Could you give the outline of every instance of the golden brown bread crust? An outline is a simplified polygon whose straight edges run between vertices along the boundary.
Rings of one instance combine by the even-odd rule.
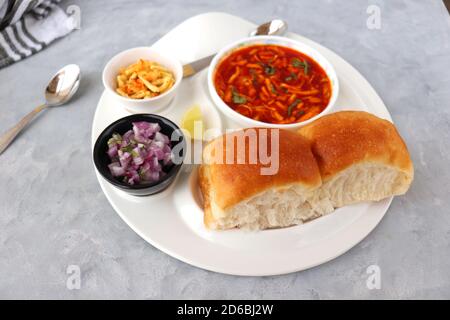
[[[204,163],[199,169],[199,183],[204,202],[204,222],[207,227],[217,229],[221,220],[226,219],[228,209],[267,190],[288,187],[293,184],[298,184],[309,190],[320,190],[320,186],[330,185],[335,177],[354,165],[379,164],[393,168],[398,175],[392,185],[388,185],[384,196],[403,194],[407,191],[414,175],[412,162],[405,144],[392,123],[365,112],[343,111],[325,116],[300,129],[297,133],[279,129],[279,170],[276,175],[261,175],[260,169],[268,166],[260,164],[236,164],[238,154],[248,153],[248,144],[246,144],[246,152],[239,152],[234,148],[234,164],[210,163],[215,156],[220,158],[219,147],[225,148],[222,161],[233,151],[224,141],[237,134],[223,136],[213,141],[204,149],[203,156]],[[377,200],[369,194],[358,200]],[[238,131],[242,135],[246,134],[250,129]],[[271,129],[265,129],[269,137]],[[263,129],[253,129],[259,132]]]
[[[204,165],[202,165],[199,169],[199,184],[201,192],[203,197],[204,217],[204,222],[205,226],[210,227],[214,220],[212,213],[210,195],[211,186],[210,185],[208,166]]]
[[[211,163],[201,165],[199,173],[199,183],[204,198],[205,216],[205,224],[209,225],[208,221],[212,220],[211,205],[213,201],[220,209],[224,210],[267,189],[286,186],[297,183],[301,184],[307,188],[315,188],[321,184],[319,169],[311,151],[308,141],[295,132],[278,129],[268,129],[254,128],[258,134],[258,143],[260,134],[267,137],[268,145],[267,149],[271,151],[271,130],[279,130],[279,165],[278,172],[274,175],[261,175],[260,168],[266,168],[270,165],[263,165],[259,160],[257,164],[240,164],[236,163],[238,153],[235,145],[234,160],[232,164]],[[203,155],[203,162],[208,163],[217,155],[216,151],[221,145],[224,149],[222,160],[225,160],[227,154],[232,152],[231,146],[226,141],[240,135],[244,135],[249,129],[245,129],[234,133],[225,135],[212,141],[205,149]],[[248,145],[246,141],[245,146],[248,160]]]
[[[301,128],[298,132],[311,142],[311,148],[319,166],[322,178],[325,181],[349,166],[364,161],[377,162],[392,166],[397,168],[412,178],[413,174],[413,166],[406,145],[391,122],[379,118],[369,113],[356,111],[343,111],[326,115]]]

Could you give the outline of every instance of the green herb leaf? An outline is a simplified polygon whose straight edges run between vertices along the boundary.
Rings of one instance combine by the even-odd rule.
[[[126,146],[121,148],[120,150],[125,153],[126,152],[131,153],[133,149],[133,146],[129,145]]]
[[[311,65],[307,62],[309,61],[304,60],[304,72],[306,76],[309,72],[310,66]]]
[[[138,174],[141,180],[145,180],[144,177],[145,179],[145,174],[146,172],[141,168],[143,167],[141,167],[138,172]]]
[[[264,70],[267,75],[271,75],[275,74],[276,70],[275,67],[272,66],[268,64],[266,66],[265,64]]]
[[[303,68],[305,74],[308,74],[310,69],[310,65],[308,61],[304,60],[302,61],[297,58],[293,58],[295,59],[292,59],[291,63],[294,67],[299,68]]]
[[[238,93],[234,87],[232,89],[232,99],[234,103],[239,104],[243,104],[247,102],[247,99],[243,96]]]
[[[255,69],[250,69],[249,72],[252,77],[252,81],[254,87],[255,86],[257,85],[257,74]]]
[[[121,141],[122,140],[122,136],[120,134],[116,133],[115,133],[111,136],[116,140]]]
[[[131,154],[133,158],[139,157],[139,153],[133,150],[131,150]]]
[[[288,116],[290,117],[292,113],[292,111],[301,101],[302,100],[297,98],[291,105],[289,105],[287,112]]]
[[[291,64],[295,67],[297,68],[302,67],[302,60],[301,62],[298,58],[294,58],[293,60],[292,58]]]
[[[277,94],[278,94],[278,93],[274,85],[272,83],[271,88],[272,93]]]
[[[293,72],[291,72],[290,75],[285,78],[285,81],[290,81],[295,79],[295,80],[297,79],[297,75]]]
[[[110,147],[116,144],[121,144],[122,142],[122,138],[120,134],[115,133],[111,136],[113,137],[109,139],[107,143],[109,147]]]

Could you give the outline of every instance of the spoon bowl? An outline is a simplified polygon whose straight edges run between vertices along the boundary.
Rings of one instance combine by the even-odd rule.
[[[50,81],[46,88],[45,92],[46,106],[59,106],[69,101],[78,89],[80,81],[80,69],[78,65],[74,64],[69,64],[58,71],[53,77]]]
[[[270,35],[282,35],[287,31],[288,25],[284,20],[279,19],[275,19],[268,22],[262,24],[258,26],[255,30],[251,31],[249,35],[251,36]]]
[[[80,69],[78,65],[73,64],[69,64],[58,71],[49,82],[45,90],[45,103],[35,108],[25,116],[14,126],[0,136],[0,155],[8,147],[17,136],[29,123],[37,114],[48,107],[59,106],[64,104],[69,101],[78,89],[80,80]]]

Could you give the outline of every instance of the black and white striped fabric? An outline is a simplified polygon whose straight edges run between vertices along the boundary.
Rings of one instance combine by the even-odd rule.
[[[21,60],[43,49],[53,41],[71,32],[76,26],[76,22],[72,16],[68,16],[57,4],[62,0],[0,0],[0,69]]]

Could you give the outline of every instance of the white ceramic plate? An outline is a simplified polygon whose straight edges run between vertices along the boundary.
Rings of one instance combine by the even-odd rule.
[[[226,274],[259,276],[283,274],[306,269],[326,262],[342,254],[357,244],[374,229],[386,212],[391,202],[391,198],[379,202],[354,205],[338,209],[334,213],[303,225],[282,229],[254,232],[235,230],[218,232],[206,230],[203,225],[203,213],[196,200],[195,173],[182,172],[172,186],[163,193],[148,197],[132,197],[114,188],[97,173],[97,177],[104,193],[113,207],[126,223],[140,236],[157,248],[178,259],[198,267]],[[224,46],[246,36],[256,25],[237,17],[221,13],[207,13],[189,19],[176,27],[152,46],[159,50],[169,52],[184,63],[195,60],[218,51]],[[317,49],[334,65],[340,81],[340,91],[335,110],[343,109],[364,110],[391,121],[389,113],[382,101],[367,81],[349,64],[333,52],[306,38],[290,33],[288,37],[301,41]],[[206,80],[206,69],[199,74],[183,81],[176,97],[169,108],[160,114],[178,123],[184,111],[194,103],[200,104],[206,117],[206,125],[227,128],[233,126],[217,112],[208,94]],[[103,129],[113,121],[128,114],[104,92],[99,101],[93,122],[92,144]]]

